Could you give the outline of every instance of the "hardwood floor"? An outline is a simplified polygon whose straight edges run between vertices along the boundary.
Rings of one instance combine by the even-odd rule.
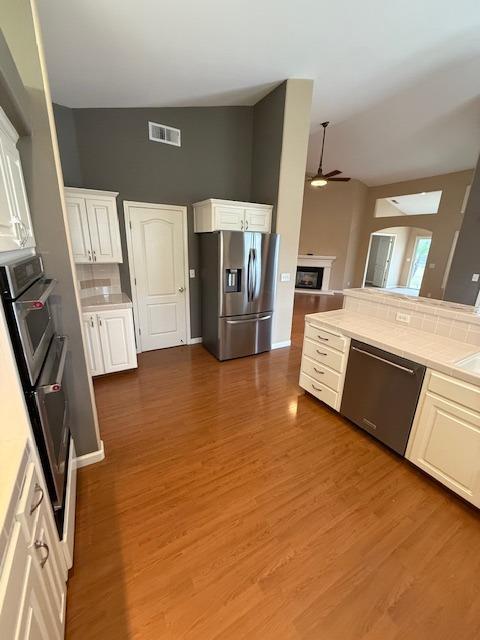
[[[79,471],[75,566],[68,586],[67,638],[73,640],[244,640],[471,640],[480,637],[480,521],[478,512],[301,390],[297,385],[304,312],[341,305],[338,298],[301,296],[297,298],[292,348],[220,364],[199,345],[140,354],[138,370],[98,379],[95,384],[106,461]]]

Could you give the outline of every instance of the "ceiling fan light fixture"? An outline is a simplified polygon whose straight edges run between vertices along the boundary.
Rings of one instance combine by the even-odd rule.
[[[326,186],[328,182],[327,181],[326,179],[320,176],[316,176],[311,179],[310,184],[313,187],[321,187]]]

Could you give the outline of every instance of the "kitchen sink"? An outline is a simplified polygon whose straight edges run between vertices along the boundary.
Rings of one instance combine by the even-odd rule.
[[[455,364],[455,366],[470,372],[480,375],[480,353],[476,353],[461,360]]]

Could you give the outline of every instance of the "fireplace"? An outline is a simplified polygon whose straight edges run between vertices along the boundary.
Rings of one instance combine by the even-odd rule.
[[[297,267],[295,291],[299,293],[324,294],[331,294],[335,293],[330,289],[330,280],[332,265],[337,256],[326,256],[311,254],[299,254],[297,261]]]
[[[297,289],[320,290],[322,289],[324,267],[304,266],[297,266],[296,279],[295,286]]]

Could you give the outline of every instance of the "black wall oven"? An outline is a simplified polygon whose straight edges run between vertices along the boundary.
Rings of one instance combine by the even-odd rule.
[[[55,280],[45,277],[41,257],[34,255],[0,266],[0,291],[34,434],[44,470],[52,503],[57,510],[62,509],[68,460],[69,442],[68,405],[63,380],[63,374],[68,351],[68,338],[56,335],[52,313],[52,297],[56,284]]]

